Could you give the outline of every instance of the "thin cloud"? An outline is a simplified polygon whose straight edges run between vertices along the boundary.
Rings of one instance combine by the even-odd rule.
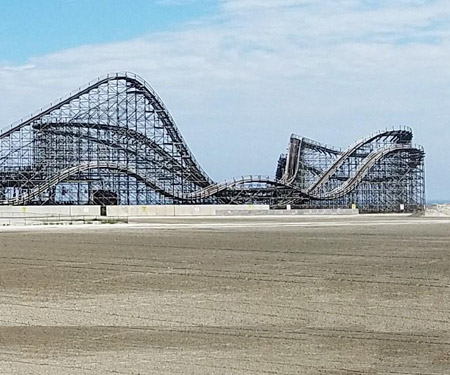
[[[11,66],[5,66],[1,68],[6,71],[11,71],[20,72],[36,68],[37,67],[33,64],[25,64],[27,65]]]

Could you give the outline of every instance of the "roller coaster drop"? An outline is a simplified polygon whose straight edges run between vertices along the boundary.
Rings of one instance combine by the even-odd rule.
[[[26,119],[12,125],[0,134],[0,203],[13,205],[36,204],[144,204],[263,203],[279,207],[289,205],[308,208],[345,207],[355,205],[365,212],[411,211],[423,208],[425,195],[424,178],[424,150],[418,146],[412,146],[412,129],[402,128],[382,131],[357,142],[346,150],[331,147],[292,134],[287,154],[280,157],[275,177],[250,176],[219,183],[214,183],[197,162],[186,144],[166,107],[151,87],[139,77],[130,73],[117,73],[102,77]]]

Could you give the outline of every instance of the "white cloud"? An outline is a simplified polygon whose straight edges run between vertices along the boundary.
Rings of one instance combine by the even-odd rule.
[[[2,67],[3,70],[8,71],[23,71],[31,69],[34,69],[36,66],[32,64],[26,64],[24,65],[10,66],[6,66]]]
[[[313,5],[319,3],[315,0],[241,0],[223,0],[223,6],[226,11],[236,12],[242,11],[246,12],[264,9],[274,9],[278,10],[283,8],[292,7],[296,7],[308,5]]]
[[[113,71],[132,70],[147,79],[155,88],[178,120],[180,128],[200,162],[214,178],[224,179],[233,175],[253,173],[273,174],[278,155],[286,145],[290,132],[295,132],[329,143],[346,146],[357,138],[387,126],[410,124],[416,131],[417,141],[425,145],[428,152],[429,197],[445,196],[449,190],[450,161],[444,150],[450,134],[445,110],[449,101],[450,62],[450,3],[442,0],[430,1],[384,1],[375,7],[362,0],[222,0],[222,14],[177,31],[147,35],[131,41],[81,47],[31,59],[26,65],[34,68],[28,70],[10,66],[0,69],[1,94],[0,111],[6,125],[101,74]]]

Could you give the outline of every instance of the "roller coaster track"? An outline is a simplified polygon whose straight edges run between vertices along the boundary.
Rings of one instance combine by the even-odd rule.
[[[291,136],[289,151],[286,162],[285,172],[281,178],[280,182],[287,185],[292,185],[298,173],[300,165],[300,160],[301,150],[303,143],[303,139]]]
[[[121,172],[133,177],[142,182],[164,196],[178,199],[182,201],[194,201],[209,198],[225,190],[247,183],[265,183],[271,185],[280,185],[280,183],[264,176],[248,176],[211,185],[209,187],[187,194],[179,194],[170,192],[159,186],[155,180],[146,176],[134,169],[122,164],[111,162],[95,162],[91,163],[85,163],[62,170],[44,183],[37,186],[27,193],[25,193],[18,197],[8,200],[6,204],[17,205],[22,205],[27,203],[53,187],[66,180],[70,177],[79,173],[94,169],[106,169]]]
[[[297,139],[301,139],[302,141],[302,147],[328,154],[333,155],[338,155],[342,153],[342,150],[333,146],[327,145],[322,144],[318,142],[308,138],[299,136],[295,134],[291,134],[291,138]]]
[[[69,177],[78,173],[93,169],[106,169],[113,170],[124,173],[137,179],[153,189],[157,192],[165,196],[178,199],[181,201],[193,201],[205,199],[218,195],[220,193],[244,184],[255,183],[265,184],[288,188],[289,186],[264,176],[248,176],[219,183],[213,184],[205,188],[191,193],[183,194],[174,194],[159,186],[155,180],[143,175],[134,169],[118,163],[108,162],[96,162],[77,165],[63,170],[42,184],[36,187],[29,192],[7,201],[8,204],[17,205],[26,204],[44,192],[69,178]],[[370,154],[359,167],[353,176],[340,186],[330,192],[320,195],[312,195],[307,192],[299,191],[302,195],[312,198],[324,200],[335,199],[343,196],[354,190],[375,164],[383,158],[393,153],[402,152],[423,153],[423,150],[409,145],[398,144],[385,147]]]
[[[170,197],[173,195],[162,188],[152,179],[147,176],[144,176],[135,170],[119,163],[111,162],[92,162],[78,165],[62,170],[44,183],[37,186],[27,193],[25,193],[18,197],[8,200],[7,203],[13,205],[21,205],[25,204],[51,188],[66,180],[73,175],[93,169],[104,169],[113,170],[124,173],[137,179],[153,189],[162,195]]]
[[[415,146],[398,144],[384,147],[370,154],[358,168],[353,176],[337,188],[321,196],[315,195],[312,197],[326,199],[335,199],[344,196],[354,190],[357,186],[369,172],[372,167],[379,161],[390,154],[398,152],[406,152],[423,154],[423,150]]]
[[[74,100],[107,83],[114,81],[123,80],[131,84],[133,88],[143,94],[152,104],[164,126],[174,143],[180,150],[184,160],[190,170],[195,171],[195,174],[202,178],[198,181],[204,186],[214,183],[198,163],[187,145],[177,127],[173,118],[161,99],[149,84],[140,77],[132,73],[115,73],[100,77],[97,81],[92,82],[76,91],[65,98],[61,98],[57,104],[52,104],[48,107],[40,111],[36,114],[32,114],[28,119],[21,120],[17,123],[10,126],[10,128],[0,133],[0,140],[7,137],[21,129],[31,125],[37,120],[70,103]]]
[[[106,139],[99,139],[95,137],[69,131],[74,128],[84,129],[109,130],[124,137],[130,137],[136,143],[135,148],[140,148],[144,151],[142,155],[145,160],[145,152],[146,148],[159,156],[159,160],[155,159],[149,161],[159,166],[170,171],[179,171],[190,172],[200,187],[205,187],[210,185],[202,176],[197,169],[190,170],[184,166],[170,155],[165,149],[145,135],[134,130],[107,124],[73,123],[50,123],[35,127],[38,131],[47,132],[57,135],[74,136],[89,140],[96,143],[102,143],[115,148],[119,148],[127,152],[131,151],[118,143],[112,142]]]
[[[393,130],[384,130],[362,139],[356,142],[340,155],[321,177],[312,185],[307,190],[308,195],[314,196],[321,186],[329,180],[331,176],[335,174],[340,167],[344,164],[347,159],[359,149],[365,145],[370,143],[379,138],[388,137],[395,137],[399,139],[397,140],[403,141],[404,137],[409,140],[411,139],[412,135],[411,129],[400,130],[397,129]]]
[[[288,186],[279,181],[274,180],[269,177],[261,176],[255,176],[245,176],[239,179],[234,179],[219,183],[213,184],[203,189],[188,194],[183,197],[183,199],[188,200],[198,200],[208,198],[218,194],[226,190],[231,189],[244,184],[264,184],[277,186],[284,187],[288,187]]]
[[[300,137],[295,134],[291,135],[290,144],[286,165],[285,172],[280,180],[280,182],[286,185],[292,185],[296,179],[300,168],[300,161],[302,149],[307,148],[332,155],[337,156],[334,162],[325,172],[320,175],[318,180],[313,185],[308,188],[307,193],[313,196],[318,191],[321,186],[328,181],[330,177],[334,175],[343,164],[363,146],[383,137],[391,137],[402,142],[411,140],[412,136],[412,132],[410,128],[401,129],[383,130],[368,137],[362,139],[356,142],[346,150],[342,152],[331,146],[323,145],[315,141],[305,138]]]
[[[343,184],[334,190],[323,195],[310,194],[308,191],[301,191],[302,194],[311,198],[320,199],[333,199],[341,197],[354,189],[368,173],[373,166],[379,161],[390,154],[398,152],[404,152],[423,153],[422,149],[409,145],[397,144],[382,148],[370,154],[363,162],[356,171],[354,176],[350,178]],[[249,176],[234,180],[230,180],[225,182],[214,184],[204,189],[192,193],[185,197],[189,199],[201,199],[210,197],[228,189],[247,183],[263,183],[283,187],[291,187],[291,186],[280,181],[273,180],[267,177],[257,176]]]

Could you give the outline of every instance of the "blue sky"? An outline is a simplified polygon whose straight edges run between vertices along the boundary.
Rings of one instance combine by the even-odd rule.
[[[291,132],[345,148],[359,138],[388,127],[405,125],[413,127],[416,142],[426,149],[427,195],[428,199],[450,199],[450,157],[447,150],[450,137],[450,0],[128,0],[0,0],[0,127],[6,126],[103,74],[116,71],[133,71],[147,80],[164,100],[196,158],[213,179],[220,181],[235,176],[251,174],[273,175],[279,154],[285,151]]]
[[[162,0],[158,1],[146,0],[133,0],[129,1],[119,0],[0,0],[1,9],[0,16],[0,61],[21,63],[33,56],[37,56],[87,44],[95,44],[132,39],[153,32],[164,31],[176,29],[191,21],[195,21],[217,12],[218,3],[214,1],[184,1]]]

